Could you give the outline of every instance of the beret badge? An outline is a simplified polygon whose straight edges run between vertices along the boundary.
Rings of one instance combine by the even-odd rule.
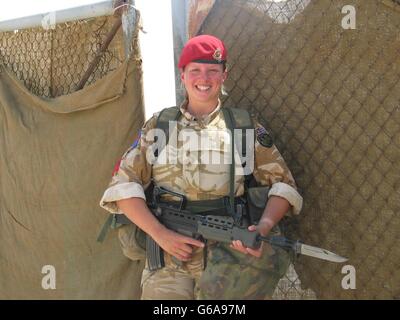
[[[213,58],[219,62],[223,61],[222,60],[222,53],[220,48],[217,48],[213,54]]]

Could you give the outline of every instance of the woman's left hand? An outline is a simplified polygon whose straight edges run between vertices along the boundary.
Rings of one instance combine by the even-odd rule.
[[[260,258],[262,254],[263,243],[261,243],[261,246],[257,249],[252,249],[248,247],[243,246],[242,242],[239,240],[234,240],[230,245],[230,247],[242,253],[247,255],[249,254],[258,258]],[[249,232],[250,231],[253,232],[257,231],[257,227],[254,225],[252,225],[248,227]]]

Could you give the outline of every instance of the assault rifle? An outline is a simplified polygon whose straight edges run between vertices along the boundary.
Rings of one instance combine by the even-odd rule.
[[[333,262],[342,262],[347,261],[347,259],[327,250],[303,244],[299,241],[290,240],[282,236],[271,236],[263,237],[257,232],[251,232],[245,227],[237,226],[232,217],[228,216],[205,215],[193,214],[189,210],[182,209],[186,200],[182,195],[171,192],[159,187],[155,187],[154,193],[156,202],[153,200],[152,212],[165,227],[178,233],[199,240],[212,240],[225,243],[230,243],[234,240],[241,240],[244,246],[255,249],[259,248],[263,241],[275,246],[288,250],[293,251],[295,255],[301,254]],[[163,251],[155,241],[148,235],[146,237],[146,249],[149,269],[152,271],[164,267]],[[163,193],[168,193],[178,197],[182,197],[179,205],[172,205],[165,202],[160,202],[159,196]]]

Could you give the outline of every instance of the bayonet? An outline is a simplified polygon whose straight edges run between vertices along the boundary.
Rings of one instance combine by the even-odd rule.
[[[304,255],[324,260],[333,262],[340,263],[347,261],[348,259],[340,256],[332,252],[325,249],[309,245],[304,244],[299,241],[293,241],[286,238],[282,236],[273,236],[265,237],[259,236],[258,239],[266,242],[273,246],[276,246],[292,250],[297,255]]]

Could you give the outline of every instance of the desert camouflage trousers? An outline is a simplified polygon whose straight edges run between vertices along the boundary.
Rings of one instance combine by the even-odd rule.
[[[264,242],[262,258],[258,258],[246,255],[229,248],[228,244],[214,243],[207,245],[207,264],[204,271],[204,249],[195,249],[192,260],[188,262],[181,262],[164,253],[165,267],[156,271],[151,271],[146,267],[143,272],[142,279],[142,300],[190,300],[194,299],[205,300],[211,299],[216,300],[256,300],[271,299],[277,284],[285,274],[290,263],[290,258],[287,252],[279,248],[273,248]]]

